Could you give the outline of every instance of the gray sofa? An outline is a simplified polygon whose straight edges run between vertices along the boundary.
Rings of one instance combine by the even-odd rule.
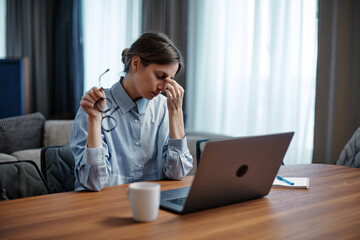
[[[73,120],[46,120],[44,116],[40,113],[34,113],[28,115],[4,119],[0,119],[0,162],[31,160],[35,162],[41,170],[40,159],[41,148],[51,146],[68,145],[70,142],[70,134]],[[206,133],[187,131],[187,139],[188,147],[194,159],[194,166],[189,175],[195,174],[197,166],[196,146],[197,140],[221,138],[225,136]]]
[[[40,169],[40,153],[42,147],[64,145],[68,145],[70,142],[70,133],[73,121],[71,120],[46,120],[44,116],[40,113],[27,114],[29,115],[8,118],[4,119],[0,119],[0,162],[18,161],[25,160],[31,160],[35,162]]]

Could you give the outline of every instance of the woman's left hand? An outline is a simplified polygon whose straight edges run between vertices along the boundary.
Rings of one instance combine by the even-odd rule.
[[[168,77],[164,79],[166,83],[166,89],[165,91],[167,96],[167,100],[168,110],[171,111],[182,111],[182,107],[184,92],[184,90],[181,85],[180,85],[174,80]]]

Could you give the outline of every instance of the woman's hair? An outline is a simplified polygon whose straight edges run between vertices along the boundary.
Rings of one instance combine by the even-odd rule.
[[[153,63],[158,64],[162,64],[179,63],[179,67],[177,73],[184,67],[183,58],[180,52],[176,47],[172,41],[164,34],[160,33],[144,33],[132,44],[130,48],[125,48],[122,53],[122,60],[125,66],[124,71],[125,73],[129,73],[133,57],[138,56],[141,60],[144,67],[147,67],[148,65]]]

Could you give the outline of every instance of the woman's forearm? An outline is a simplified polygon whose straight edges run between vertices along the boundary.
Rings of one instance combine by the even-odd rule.
[[[97,148],[102,146],[101,133],[101,117],[92,117],[88,116],[88,128],[87,147],[90,148]]]
[[[169,111],[169,126],[170,130],[169,134],[172,139],[181,139],[185,137],[184,125],[183,118],[183,114],[182,110],[172,110],[174,111]]]

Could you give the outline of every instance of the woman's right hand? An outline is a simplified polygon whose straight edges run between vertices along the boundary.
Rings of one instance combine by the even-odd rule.
[[[91,118],[97,119],[101,119],[102,115],[102,114],[97,108],[95,104],[97,100],[98,100],[101,98],[105,98],[105,93],[103,89],[95,86],[85,93],[80,102],[80,105],[88,115]]]

